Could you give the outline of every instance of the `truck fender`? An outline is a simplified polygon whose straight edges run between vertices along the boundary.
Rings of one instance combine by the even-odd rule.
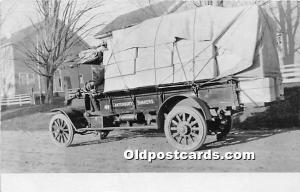
[[[81,128],[86,126],[87,124],[87,122],[84,116],[84,114],[85,110],[81,109],[77,109],[68,107],[64,108],[60,108],[52,109],[51,112],[58,112],[64,114],[69,120],[74,129],[77,130],[77,128]]]
[[[208,106],[207,103],[195,96],[178,95],[174,96],[173,96],[164,101],[160,107],[157,114],[157,123],[159,131],[164,129],[165,114],[167,114],[176,106],[190,106],[195,108],[199,110],[202,114],[206,121],[208,121],[212,119],[212,117]]]

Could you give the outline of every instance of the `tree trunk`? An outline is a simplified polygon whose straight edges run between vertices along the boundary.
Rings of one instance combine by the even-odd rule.
[[[46,88],[45,103],[48,104],[52,104],[53,102],[53,76],[49,77],[47,77],[46,80]]]

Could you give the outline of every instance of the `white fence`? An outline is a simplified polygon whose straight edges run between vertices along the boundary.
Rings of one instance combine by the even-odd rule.
[[[27,94],[19,94],[21,95],[17,95],[8,97],[2,97],[0,98],[0,102],[1,106],[6,106],[17,105],[21,106],[27,104],[34,104],[34,100],[32,96]]]
[[[300,86],[300,64],[288,64],[290,65],[285,65],[280,68],[281,70],[283,82],[283,84],[299,84]]]

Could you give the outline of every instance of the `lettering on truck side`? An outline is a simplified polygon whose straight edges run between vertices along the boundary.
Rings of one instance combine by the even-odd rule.
[[[112,105],[115,107],[124,107],[133,106],[133,102],[129,101],[131,102],[127,102],[115,103]]]
[[[155,103],[153,99],[149,99],[147,100],[137,100],[137,105],[145,105],[154,104]]]

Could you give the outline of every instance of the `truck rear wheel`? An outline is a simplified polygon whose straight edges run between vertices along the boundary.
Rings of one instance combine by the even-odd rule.
[[[164,127],[165,134],[168,141],[172,146],[179,150],[188,151],[193,151],[199,149],[205,141],[207,133],[207,127],[206,122],[202,114],[196,109],[192,107],[184,106],[176,106],[172,110],[167,116]]]
[[[72,142],[74,137],[74,133],[73,128],[68,118],[63,114],[56,114],[51,118],[49,126],[50,135],[52,139],[57,145],[66,147],[70,146]]]

